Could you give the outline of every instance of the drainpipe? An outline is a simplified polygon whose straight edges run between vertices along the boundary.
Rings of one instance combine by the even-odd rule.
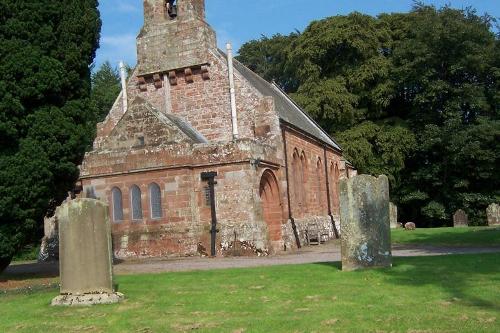
[[[227,49],[228,68],[229,72],[230,96],[232,121],[233,139],[234,140],[238,139],[239,134],[238,130],[237,117],[236,98],[235,93],[234,72],[233,61],[233,56],[232,47],[231,43],[227,43],[226,47]]]
[[[289,177],[288,164],[288,160],[287,145],[285,129],[283,127],[282,130],[282,134],[284,147],[285,165],[286,178],[287,188],[288,213],[290,222],[291,222],[292,228],[296,242],[297,248],[301,248],[300,238],[299,237],[295,221],[293,217],[291,205],[290,186]]]
[[[328,166],[327,153],[326,146],[324,146],[324,155],[325,173],[327,192],[328,213],[328,214],[331,220],[335,237],[336,239],[340,239],[339,235],[332,212],[331,203],[330,183],[329,181]]]
[[[212,219],[211,224],[211,231],[210,229],[211,237],[211,256],[214,257],[216,256],[216,237],[218,232],[217,227],[216,202],[215,204],[215,185],[218,183],[214,180],[217,175],[217,172],[202,172],[201,175],[201,180],[208,182],[210,194],[211,216]]]
[[[128,108],[128,104],[127,85],[127,75],[125,65],[123,61],[120,61],[119,65],[122,89],[123,110],[124,115],[127,112]]]

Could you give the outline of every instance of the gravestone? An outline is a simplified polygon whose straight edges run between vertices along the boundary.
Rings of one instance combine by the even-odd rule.
[[[345,179],[340,182],[341,241],[342,269],[346,271],[376,267],[392,267],[392,262],[389,208],[389,185],[387,176],[374,177],[366,175],[361,175],[350,179]]]
[[[491,226],[500,226],[500,207],[498,204],[494,203],[489,206],[488,207],[486,211],[487,215],[488,225]]]
[[[58,225],[57,220],[55,214],[53,217],[44,217],[44,236],[41,243],[38,259],[39,262],[46,262],[57,261],[59,258],[59,252],[58,229]]]
[[[453,216],[454,227],[468,227],[468,217],[466,213],[462,210],[461,209],[457,210]]]
[[[411,231],[416,230],[416,224],[413,222],[407,222],[404,226],[405,230]]]
[[[390,202],[389,204],[390,214],[390,225],[391,229],[395,229],[398,228],[398,208],[394,203]]]
[[[61,305],[72,306],[117,303],[123,296],[115,292],[113,286],[112,263],[111,228],[108,213],[108,206],[103,202],[92,199],[76,199],[65,203],[57,209],[56,214],[59,229],[60,286],[61,295],[52,300],[52,305]]]

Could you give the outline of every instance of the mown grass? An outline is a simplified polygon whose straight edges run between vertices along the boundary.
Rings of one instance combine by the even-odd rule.
[[[127,298],[122,304],[87,308],[53,308],[48,305],[58,291],[41,291],[23,294],[8,294],[0,297],[0,332],[238,332],[478,332],[500,332],[500,254],[494,254],[395,259],[394,268],[388,269],[346,273],[339,271],[339,263],[332,263],[245,269],[217,270],[213,271],[151,275],[119,276],[116,281]]]
[[[417,229],[413,231],[409,231],[402,229],[397,229],[392,231],[392,240],[393,244],[423,245],[436,246],[446,246],[459,247],[476,246],[483,247],[496,246],[500,247],[500,228],[477,227],[470,227],[468,228],[443,228],[421,229]]]

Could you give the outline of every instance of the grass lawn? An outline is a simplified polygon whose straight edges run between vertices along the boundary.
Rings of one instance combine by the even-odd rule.
[[[120,276],[116,279],[127,298],[122,304],[87,308],[53,308],[48,305],[58,290],[40,291],[23,294],[7,294],[0,297],[0,332],[189,332],[420,332],[500,332],[500,254],[494,254],[409,258],[396,258],[394,268],[359,272],[342,273],[338,263],[227,270],[151,275]]]
[[[392,242],[395,244],[405,244],[439,246],[450,246],[454,247],[465,246],[476,246],[481,247],[496,246],[500,247],[500,228],[476,227],[470,227],[468,228],[444,228],[418,229],[413,231],[409,231],[402,229],[397,229],[392,231]]]

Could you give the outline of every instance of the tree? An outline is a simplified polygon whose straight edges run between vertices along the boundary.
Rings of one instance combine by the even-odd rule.
[[[121,90],[120,74],[118,69],[116,67],[112,67],[109,62],[105,62],[101,66],[91,77],[92,84],[91,97],[94,108],[96,111],[96,120],[99,122],[103,121],[106,116],[109,112]]]
[[[417,5],[413,12],[409,14],[405,37],[393,50],[391,75],[395,81],[396,91],[393,112],[399,113],[417,136],[418,148],[403,176],[406,180],[399,194],[404,209],[403,214],[420,221],[422,225],[436,226],[450,223],[453,212],[461,207],[466,210],[475,224],[483,223],[484,211],[488,204],[499,199],[499,176],[494,172],[500,156],[497,143],[500,133],[499,120],[498,85],[500,80],[498,62],[498,39],[491,30],[493,20],[487,16],[478,16],[473,9],[460,10],[444,7],[438,10],[429,6]]]
[[[243,44],[239,51],[239,55],[237,56],[237,60],[243,63],[254,72],[258,73],[269,82],[274,81],[283,89],[288,92],[293,91],[297,89],[297,81],[292,72],[285,66],[288,53],[288,49],[293,41],[299,37],[300,33],[296,32],[286,36],[277,34],[270,38],[263,36],[258,40],[253,40]]]
[[[77,166],[81,163],[85,150],[91,142],[95,124],[94,115],[90,102],[90,65],[95,57],[101,24],[96,0],[69,0],[63,1],[45,0],[31,1],[1,0],[0,5],[0,99],[0,271],[9,263],[14,253],[25,244],[38,238],[41,230],[41,222],[45,214],[62,202],[74,185],[79,175]]]
[[[383,111],[390,101],[392,94],[392,88],[389,77],[390,63],[386,50],[390,42],[390,33],[386,26],[380,24],[376,18],[358,13],[353,13],[347,16],[337,16],[314,22],[291,44],[287,67],[294,70],[299,82],[299,88],[292,95],[297,102],[325,128],[332,133],[346,130],[355,124],[368,120],[376,120],[384,116]]]
[[[473,9],[457,10],[446,6],[439,9],[417,3],[411,13],[385,14],[375,17],[355,13],[312,22],[304,32],[295,35],[286,48],[281,38],[263,38],[240,50],[240,59],[262,75],[283,71],[279,82],[295,82],[286,89],[297,102],[341,143],[346,157],[351,160],[361,173],[387,174],[391,182],[391,198],[401,206],[400,211],[403,219],[415,221],[421,226],[437,226],[450,224],[452,213],[459,208],[465,209],[474,224],[484,223],[484,210],[489,203],[500,201],[500,179],[498,175],[500,130],[500,38],[492,32],[495,20],[487,15],[479,16]],[[280,56],[266,57],[264,50],[273,49],[275,45]]]

